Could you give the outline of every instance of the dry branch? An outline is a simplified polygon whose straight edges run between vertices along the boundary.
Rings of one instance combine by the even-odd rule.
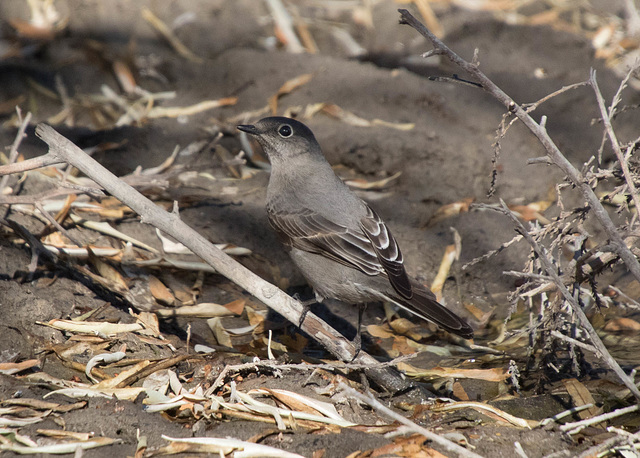
[[[168,213],[118,178],[85,153],[69,140],[47,125],[39,124],[35,133],[49,145],[49,153],[44,156],[74,166],[101,186],[109,193],[139,214],[142,222],[149,224],[170,235],[186,246],[221,274],[238,285],[291,322],[298,323],[301,315],[302,305],[275,286],[267,282],[212,245],[209,241],[187,225],[174,213]],[[351,361],[355,352],[354,346],[340,334],[315,315],[309,313],[304,321],[302,329],[321,344],[332,354],[342,360]],[[354,361],[371,368],[364,371],[370,379],[380,386],[392,392],[406,390],[412,387],[411,383],[404,379],[392,368],[377,368],[378,361],[362,351]]]
[[[477,64],[467,62],[451,50],[405,9],[400,9],[401,18],[400,22],[411,26],[432,43],[435,49],[426,54],[441,54],[476,78],[485,90],[506,106],[510,113],[514,113],[540,141],[547,153],[546,158],[561,169],[566,174],[573,184],[581,190],[583,196],[608,236],[613,249],[624,262],[635,277],[640,281],[640,264],[635,256],[630,250],[598,198],[588,180],[564,156],[549,136],[544,125],[545,119],[540,123],[535,122],[526,109],[516,103],[484,74],[479,69]],[[626,374],[605,347],[576,299],[571,293],[549,258],[546,251],[524,227],[502,201],[503,212],[512,219],[518,232],[527,240],[536,253],[546,273],[571,307],[598,354],[605,364],[616,373],[620,379],[636,398],[640,400],[640,391],[631,377]],[[625,178],[635,202],[637,196],[630,175],[624,168],[625,161],[619,144],[612,129],[610,121],[611,112],[607,112],[593,72],[592,71],[589,83],[594,89],[607,131],[614,149],[622,165]]]
[[[593,69],[590,75],[589,83],[593,88],[600,111],[607,135],[609,137],[612,148],[618,160],[631,196],[635,206],[636,213],[640,219],[640,198],[636,189],[633,178],[629,169],[629,166],[613,128],[611,118],[614,113],[615,105],[619,99],[621,90],[626,86],[626,80],[621,84],[617,94],[614,96],[614,100],[609,111],[607,111],[604,100],[596,79],[596,73]],[[627,78],[631,77],[632,71],[627,74]]]
[[[546,249],[540,245],[536,241],[512,212],[508,208],[505,203],[501,201],[504,213],[511,218],[516,228],[516,231],[522,235],[532,247],[538,256],[539,260],[546,272],[552,279],[558,289],[570,305],[574,313],[578,318],[583,329],[587,334],[593,345],[606,365],[616,373],[620,379],[636,398],[640,400],[640,389],[635,385],[634,380],[625,373],[617,362],[611,355],[603,343],[576,299],[565,285],[557,270],[548,257]]]
[[[576,167],[568,161],[548,134],[543,124],[535,121],[524,108],[515,102],[479,69],[478,65],[469,62],[461,58],[434,35],[406,9],[399,9],[401,16],[400,23],[409,25],[431,42],[435,49],[429,55],[438,54],[446,56],[449,60],[476,78],[483,88],[507,108],[510,112],[514,113],[537,138],[545,149],[549,160],[563,171],[574,185],[579,189],[606,233],[619,256],[636,279],[640,282],[640,263],[628,247],[589,183]]]
[[[25,136],[25,131],[31,119],[31,113],[29,112],[25,117],[22,122],[18,130],[18,132],[12,145],[10,151],[8,159],[8,164],[14,164],[18,157],[18,149],[20,144]],[[8,176],[3,176],[0,182],[0,194],[7,184]],[[18,113],[20,116],[20,112],[18,109]]]

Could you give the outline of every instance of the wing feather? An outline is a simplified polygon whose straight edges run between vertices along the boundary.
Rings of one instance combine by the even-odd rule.
[[[368,213],[366,217],[362,219],[360,224],[363,232],[371,242],[380,264],[388,275],[389,281],[402,298],[410,300],[413,296],[412,285],[404,266],[402,254],[396,241],[384,222],[369,206]]]
[[[382,220],[371,208],[367,207],[367,214],[360,222],[360,227],[354,230],[338,224],[311,210],[305,209],[293,212],[267,205],[267,209],[270,223],[279,235],[285,245],[312,253],[319,254],[348,266],[358,269],[368,275],[384,275],[402,298],[410,300],[413,294],[409,278],[404,267],[402,255],[396,241]]]

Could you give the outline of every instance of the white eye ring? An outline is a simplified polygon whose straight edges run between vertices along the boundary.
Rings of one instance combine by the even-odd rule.
[[[293,131],[290,125],[286,124],[283,124],[285,125],[281,125],[278,129],[278,132],[281,137],[286,138],[290,137],[293,135]]]

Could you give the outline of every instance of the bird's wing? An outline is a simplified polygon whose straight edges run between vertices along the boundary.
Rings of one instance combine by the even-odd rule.
[[[373,247],[379,262],[387,274],[390,282],[394,288],[402,298],[411,299],[413,295],[411,282],[406,272],[403,262],[403,257],[399,247],[395,239],[384,222],[371,208],[367,206],[368,211],[367,216],[361,219],[360,224],[362,230],[371,243]]]
[[[309,209],[289,211],[269,206],[267,208],[270,222],[285,244],[301,250],[321,255],[351,267],[356,268],[368,275],[386,275],[394,288],[403,298],[408,299],[412,297],[411,283],[404,268],[402,256],[397,243],[382,220],[369,207],[367,216],[361,219],[359,229],[354,230],[336,223]]]

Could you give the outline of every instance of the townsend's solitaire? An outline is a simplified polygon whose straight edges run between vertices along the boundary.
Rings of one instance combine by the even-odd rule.
[[[262,147],[271,162],[271,174],[267,191],[267,209],[269,221],[289,251],[291,258],[313,288],[317,299],[331,298],[352,304],[383,301],[391,302],[424,319],[433,322],[448,331],[466,338],[472,338],[473,330],[465,321],[439,303],[431,291],[407,275],[398,244],[381,218],[337,177],[324,156],[311,130],[299,121],[284,117],[267,117],[252,125],[238,125],[238,129],[254,137]]]

